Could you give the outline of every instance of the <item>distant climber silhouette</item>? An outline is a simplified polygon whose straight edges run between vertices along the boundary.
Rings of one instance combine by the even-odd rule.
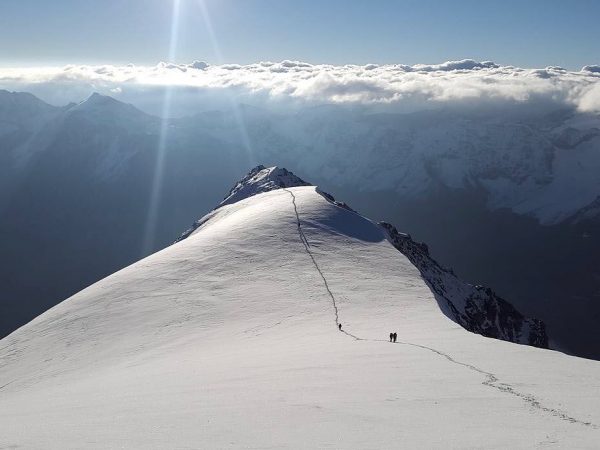
[[[392,336],[393,338],[393,342],[396,343],[397,339],[397,334],[395,331]]]
[[[391,343],[393,341],[394,333],[390,333],[389,338]]]
[[[340,322],[338,325],[339,330],[341,331],[342,329],[342,325]]]

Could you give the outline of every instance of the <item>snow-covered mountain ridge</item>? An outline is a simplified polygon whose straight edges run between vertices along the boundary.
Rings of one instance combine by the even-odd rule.
[[[467,331],[443,315],[432,289],[413,263],[389,242],[387,230],[319,193],[314,186],[289,186],[258,193],[215,209],[204,223],[184,239],[84,289],[0,341],[0,447],[52,448],[368,448],[469,448],[528,448],[558,445],[567,448],[593,448],[600,437],[600,397],[595,384],[600,374],[599,363],[547,350],[486,338]],[[396,345],[388,341],[391,332],[398,333]]]
[[[440,266],[429,254],[427,245],[413,241],[409,235],[398,232],[393,225],[383,222],[379,225],[385,230],[391,243],[414,264],[436,296],[440,308],[447,316],[468,330],[489,337],[544,348],[548,347],[549,341],[543,321],[535,318],[526,318],[510,303],[496,295],[491,289],[480,286],[473,286],[458,279],[453,272]],[[202,226],[208,223],[215,214],[215,210],[265,192],[281,189],[311,185],[284,168],[274,167],[266,168],[263,164],[254,168],[233,187],[228,195],[212,212],[195,222],[176,242],[186,239]],[[331,195],[315,187],[315,192],[321,195],[329,202],[354,214],[358,214],[344,203],[339,202]]]
[[[230,204],[260,193],[287,187],[308,186],[311,184],[306,182],[284,168],[274,167],[267,168],[263,165],[259,165],[253,169],[233,187],[225,199],[219,205],[219,207]]]
[[[541,318],[566,352],[599,359],[600,337],[595,324],[600,308],[598,284],[600,233],[598,134],[600,126],[597,114],[511,107],[512,115],[503,110],[423,111],[415,114],[379,113],[333,105],[277,112],[266,109],[240,106],[240,121],[226,111],[212,111],[166,122],[109,97],[93,95],[82,103],[56,108],[30,95],[3,91],[0,96],[0,211],[4,217],[0,230],[7,238],[0,259],[4,302],[0,303],[0,335],[8,334],[48,308],[95,281],[172,242],[200,212],[211,210],[231,187],[230,181],[261,160],[310,175],[312,182],[344,199],[369,217],[384,219],[432,246],[432,254],[443,265],[453,267],[462,278],[492,287],[527,316]],[[155,237],[145,241],[137,231],[146,224],[149,196],[157,182],[156,175],[161,174],[161,194]],[[39,216],[45,216],[45,233],[39,234]],[[99,256],[90,262],[88,254]],[[40,245],[48,250],[40,255]]]
[[[249,173],[236,183],[224,199],[215,209],[237,202],[257,194],[288,187],[305,186],[311,185],[284,168],[274,167],[267,168],[263,165],[259,165],[249,171]],[[178,242],[186,238],[209,219],[210,214],[198,220],[174,242]]]

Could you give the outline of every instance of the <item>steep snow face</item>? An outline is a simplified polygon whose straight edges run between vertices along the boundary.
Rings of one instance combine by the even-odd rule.
[[[410,260],[389,243],[385,229],[319,194],[313,186],[299,186],[267,191],[218,208],[186,239],[128,267],[78,293],[0,341],[0,446],[34,448],[237,448],[395,448],[400,443],[408,448],[527,448],[557,445],[569,448],[593,447],[600,438],[600,394],[595,386],[600,374],[598,363],[528,346],[520,346],[467,332],[441,314],[433,292]],[[398,343],[389,343],[390,332],[398,332]]]

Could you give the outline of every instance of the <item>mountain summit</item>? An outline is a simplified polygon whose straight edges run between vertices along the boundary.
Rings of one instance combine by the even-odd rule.
[[[116,125],[127,130],[134,131],[141,127],[145,127],[157,121],[157,119],[143,112],[131,104],[122,102],[117,100],[112,97],[99,94],[95,92],[82,102],[67,109],[68,116],[82,116],[96,124],[104,125],[109,124]]]
[[[291,172],[284,168],[274,167],[267,168],[263,165],[259,165],[250,170],[248,174],[235,184],[223,201],[219,203],[215,209],[234,203],[258,194],[278,189],[295,187],[300,186],[309,186],[311,185],[295,175]],[[191,228],[185,231],[176,241],[176,243],[186,238],[200,226],[204,223],[205,217],[193,223]]]
[[[86,288],[0,341],[0,445],[10,447],[74,448],[87,447],[172,448],[180,447],[227,448],[396,448],[399,442],[409,448],[475,448],[529,448],[549,439],[567,448],[593,447],[600,437],[599,394],[594,383],[600,376],[598,363],[538,348],[489,339],[465,330],[471,324],[480,333],[536,345],[544,344],[541,323],[525,318],[486,289],[468,286],[433,262],[425,247],[387,225],[374,223],[284,170],[257,168],[231,191],[238,201],[222,204],[202,218],[186,238]],[[461,315],[460,327],[445,316],[451,311]],[[394,344],[388,336],[398,334]]]
[[[409,235],[398,232],[393,225],[381,221],[379,231],[393,246],[407,257],[416,267],[434,294],[442,312],[450,318],[468,330],[485,336],[545,348],[549,347],[545,324],[539,319],[524,317],[513,305],[496,295],[491,289],[480,286],[473,286],[460,280],[453,272],[440,266],[429,254],[427,245],[413,241]],[[227,197],[209,214],[200,219],[177,240],[180,241],[188,237],[200,227],[213,218],[215,211],[219,208],[230,205],[259,194],[280,189],[311,186],[314,191],[336,206],[341,207],[356,215],[359,215],[344,203],[337,202],[333,196],[316,188],[284,168],[274,167],[266,168],[263,164],[254,168],[233,187]],[[370,221],[361,223],[361,226],[375,226]],[[347,223],[339,223],[340,227],[348,227]],[[353,232],[362,233],[366,231],[357,229]]]
[[[311,185],[284,168],[274,167],[267,168],[261,164],[254,168],[233,187],[225,199],[219,205],[219,207],[230,204],[260,193],[271,191],[277,189],[304,186],[309,186]]]

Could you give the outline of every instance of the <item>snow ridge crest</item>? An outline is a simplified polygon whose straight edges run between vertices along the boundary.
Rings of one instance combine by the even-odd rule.
[[[262,193],[284,188],[288,188],[300,186],[313,186],[286,169],[275,166],[268,168],[262,165],[258,165],[249,171],[249,173],[236,183],[225,198],[215,207],[213,211],[227,205],[233,204],[250,197]],[[210,214],[192,223],[191,227],[179,236],[175,242],[179,242],[187,238],[210,218]]]
[[[549,348],[549,341],[544,322],[536,318],[525,317],[512,304],[496,295],[491,289],[480,286],[473,286],[461,280],[450,270],[444,268],[431,257],[426,244],[413,241],[410,235],[398,232],[394,226],[381,221],[379,224],[386,233],[391,244],[409,259],[414,266],[420,271],[423,278],[432,291],[443,313],[467,330],[487,337],[544,348]],[[261,193],[286,188],[311,185],[284,168],[258,165],[236,184],[225,198],[213,211]],[[175,241],[177,242],[184,240],[214,216],[212,212],[197,221]],[[336,201],[334,197],[316,187],[316,192],[332,204],[355,213],[346,203]]]
[[[217,207],[217,208],[234,203],[257,194],[279,189],[301,186],[311,186],[311,184],[306,182],[286,169],[275,166],[267,168],[263,165],[259,165],[254,168],[234,186],[226,197]]]

